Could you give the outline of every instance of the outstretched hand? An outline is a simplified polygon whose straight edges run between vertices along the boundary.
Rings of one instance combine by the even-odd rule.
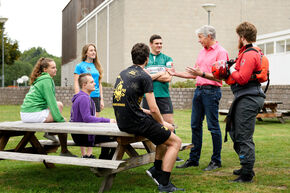
[[[171,68],[166,68],[166,71],[172,76],[174,76],[176,73],[175,69],[173,65],[173,62],[171,65]]]
[[[186,72],[187,72],[192,75],[195,76],[201,76],[202,74],[202,72],[198,66],[196,64],[196,67],[186,67]]]

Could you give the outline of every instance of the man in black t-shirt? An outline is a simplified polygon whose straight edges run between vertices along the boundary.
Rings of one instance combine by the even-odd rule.
[[[120,130],[137,135],[146,137],[156,145],[156,153],[154,166],[145,172],[157,183],[159,192],[171,192],[184,189],[177,188],[169,181],[171,172],[181,145],[181,139],[172,132],[174,129],[172,125],[164,121],[156,104],[153,89],[153,85],[151,77],[142,69],[147,65],[149,58],[149,47],[142,43],[138,43],[133,46],[131,53],[133,65],[122,71],[117,78],[114,88],[113,101],[113,106],[118,126]],[[145,96],[150,110],[143,109],[139,106],[145,93]]]

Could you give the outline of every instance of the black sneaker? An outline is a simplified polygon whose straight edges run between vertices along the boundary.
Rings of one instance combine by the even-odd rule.
[[[95,159],[96,157],[92,154],[88,156],[88,158]]]
[[[159,192],[171,192],[180,191],[184,191],[184,189],[182,188],[178,188],[175,186],[170,182],[165,186],[161,184],[157,186],[159,187],[158,188]]]
[[[89,156],[87,155],[83,155],[82,158],[89,158]]]
[[[176,158],[176,162],[183,162],[184,160],[178,157]]]
[[[147,170],[146,171],[147,175],[151,178],[152,178],[153,181],[158,185],[159,185],[159,181],[158,183],[157,178],[160,174],[160,171],[159,173],[153,165],[152,167]]]
[[[176,166],[176,168],[183,168],[194,167],[199,166],[199,163],[195,161],[187,160],[184,164]]]
[[[237,170],[233,170],[233,174],[236,175],[241,175],[242,171],[242,168],[241,168]],[[251,173],[254,177],[255,175],[255,173],[252,169]]]
[[[236,175],[241,175],[242,168],[241,168],[237,170],[233,170],[233,174]]]
[[[208,166],[203,170],[206,171],[210,171],[221,167],[221,163],[218,163],[211,161]]]
[[[230,182],[243,183],[250,183],[254,181],[252,181],[253,177],[252,175],[242,175],[240,176],[239,177],[235,179],[230,181]]]

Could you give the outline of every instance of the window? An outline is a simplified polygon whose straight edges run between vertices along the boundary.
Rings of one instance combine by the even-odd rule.
[[[287,39],[286,42],[286,52],[290,51],[290,39]]]
[[[263,53],[265,52],[265,48],[264,44],[258,44],[257,46],[261,49]]]
[[[285,40],[280,40],[282,41],[277,41],[276,44],[276,53],[284,53],[285,47]]]
[[[269,42],[271,43],[266,43],[266,54],[273,54],[274,52],[274,42]]]

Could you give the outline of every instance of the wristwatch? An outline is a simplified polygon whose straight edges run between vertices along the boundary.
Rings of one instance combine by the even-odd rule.
[[[202,77],[205,77],[205,72],[203,72]]]

